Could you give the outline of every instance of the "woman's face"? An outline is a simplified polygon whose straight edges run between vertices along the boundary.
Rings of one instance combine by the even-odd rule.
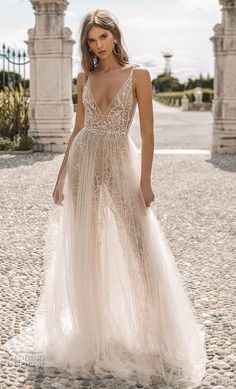
[[[89,46],[97,57],[103,59],[104,59],[111,55],[112,53],[114,38],[113,34],[108,30],[98,27],[93,26],[89,31],[87,35],[87,41]]]

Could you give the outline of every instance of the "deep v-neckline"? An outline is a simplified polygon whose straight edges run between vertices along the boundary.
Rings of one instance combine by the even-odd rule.
[[[90,73],[88,77],[89,90],[92,98],[97,109],[98,110],[101,117],[104,117],[107,113],[113,103],[117,97],[118,95],[124,87],[125,87],[129,80],[131,75],[132,75],[134,67],[134,65],[132,65],[129,74],[121,86],[115,94],[105,111],[106,112],[102,113],[99,107],[92,91],[91,80]]]

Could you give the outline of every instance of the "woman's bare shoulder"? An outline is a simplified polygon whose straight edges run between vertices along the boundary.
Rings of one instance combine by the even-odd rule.
[[[140,75],[145,74],[149,74],[149,70],[145,67],[143,65],[134,63],[133,66],[134,64],[134,73],[135,73],[139,75],[142,74]]]
[[[144,83],[148,81],[150,81],[151,77],[150,78],[150,73],[148,69],[142,65],[138,64],[134,64],[134,79],[136,82],[137,83]]]
[[[83,71],[82,70],[78,73],[77,78],[77,85],[83,88],[88,76],[88,74],[87,74]]]

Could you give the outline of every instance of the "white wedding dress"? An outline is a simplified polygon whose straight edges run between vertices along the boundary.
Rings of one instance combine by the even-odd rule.
[[[200,385],[206,369],[205,334],[203,326],[198,322],[167,241],[151,206],[146,208],[140,186],[140,160],[136,147],[128,133],[137,104],[132,91],[132,77],[135,65],[130,65],[113,84],[113,97],[105,112],[101,112],[92,91],[91,73],[86,81],[83,92],[83,101],[85,108],[85,124],[74,139],[70,149],[66,169],[63,206],[56,206],[50,217],[45,235],[44,280],[35,316],[30,324],[19,334],[8,340],[3,346],[9,353],[34,366],[56,366],[72,373],[86,374],[92,367],[97,374],[108,371],[130,383],[152,384],[152,382],[163,382],[178,388],[194,388]]]

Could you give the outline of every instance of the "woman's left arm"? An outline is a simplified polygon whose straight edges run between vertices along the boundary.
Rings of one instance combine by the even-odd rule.
[[[154,147],[154,143],[153,122],[154,122],[153,115],[152,90],[152,85],[150,75],[148,70],[144,68],[136,68],[135,73],[135,88],[138,104],[139,112],[140,128],[140,132],[142,141],[141,154],[141,171],[140,184],[145,202],[146,206],[150,206],[150,204],[154,199],[155,196],[152,189],[151,182],[151,174],[153,158]]]

